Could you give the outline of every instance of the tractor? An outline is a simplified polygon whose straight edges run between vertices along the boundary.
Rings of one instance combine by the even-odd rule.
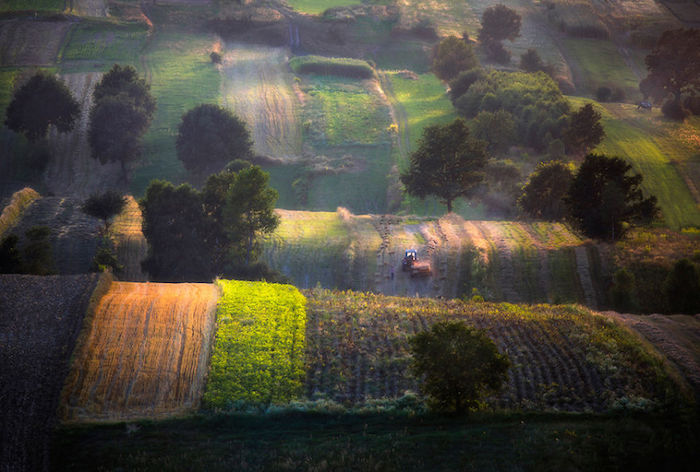
[[[411,277],[422,277],[431,275],[431,267],[429,261],[419,261],[417,251],[414,249],[407,249],[402,260],[402,270],[405,272],[409,272]]]

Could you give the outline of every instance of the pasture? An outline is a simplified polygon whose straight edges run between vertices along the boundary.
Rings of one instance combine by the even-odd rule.
[[[214,314],[219,294],[217,288],[210,284],[176,284],[113,282],[102,298],[81,336],[63,392],[60,414],[64,421],[122,420],[133,418],[170,416],[196,409],[199,405],[203,390],[215,320]]]

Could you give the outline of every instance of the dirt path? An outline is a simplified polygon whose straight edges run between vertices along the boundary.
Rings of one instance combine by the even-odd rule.
[[[111,163],[103,165],[91,156],[91,152],[87,139],[87,131],[89,123],[89,111],[92,105],[92,93],[96,84],[100,81],[102,74],[97,72],[65,74],[60,77],[67,85],[80,104],[81,110],[81,115],[72,132],[68,133],[57,133],[53,128],[50,133],[49,139],[53,154],[45,173],[44,178],[48,190],[57,195],[85,197],[93,193],[111,188],[120,189],[118,183],[121,176],[121,171],[118,163]]]
[[[115,282],[101,301],[83,342],[78,346],[64,392],[64,403],[61,407],[61,416],[67,420],[112,420],[142,417],[161,417],[183,412],[197,407],[201,398],[214,329],[215,313],[219,292],[214,284],[168,284]]]
[[[223,63],[220,69],[222,74],[222,94],[224,105],[230,108],[248,124],[254,143],[254,149],[257,154],[276,158],[293,159],[300,155],[302,135],[300,130],[298,100],[292,88],[292,75],[287,69],[286,63],[288,54],[287,49],[245,45],[236,43],[226,43],[223,52]]]
[[[116,217],[112,225],[111,230],[113,240],[116,247],[116,253],[119,263],[125,267],[118,274],[120,280],[137,282],[149,280],[147,274],[142,271],[141,266],[141,262],[147,257],[148,245],[142,231],[142,214],[138,204],[132,196],[129,195],[127,205],[121,214]]]
[[[410,143],[407,113],[395,95],[391,82],[385,73],[379,73],[380,86],[388,104],[393,122],[397,127],[398,133],[398,138],[397,142],[400,161],[407,161],[410,150]]]

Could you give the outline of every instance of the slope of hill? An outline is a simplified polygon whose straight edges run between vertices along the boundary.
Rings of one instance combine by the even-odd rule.
[[[85,275],[60,277],[50,276],[44,277],[12,275],[0,275],[0,462],[3,470],[13,471],[20,470],[49,471],[48,440],[55,422],[55,415],[64,378],[68,373],[69,361],[82,325],[86,310],[97,281],[97,275]]]

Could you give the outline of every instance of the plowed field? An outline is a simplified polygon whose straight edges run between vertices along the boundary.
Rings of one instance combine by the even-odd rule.
[[[631,399],[642,406],[650,400],[664,399],[664,392],[670,381],[659,356],[639,343],[636,337],[607,317],[577,306],[519,305],[480,303],[465,304],[453,301],[390,297],[360,293],[314,290],[307,292],[307,371],[306,394],[312,398],[328,398],[348,405],[374,400],[400,397],[408,390],[416,391],[419,386],[409,369],[408,337],[441,320],[460,320],[484,330],[512,360],[508,383],[502,394],[491,401],[501,407],[546,410],[581,411],[599,411],[614,407]]]
[[[97,279],[96,275],[49,277],[2,275],[0,279],[0,471],[49,471],[48,440],[54,424],[61,388],[68,371],[68,362],[74,347],[88,303]]]
[[[15,19],[11,20],[0,21],[0,66],[45,66],[54,64],[65,35],[73,24],[72,22],[60,20],[54,21],[37,20],[37,21]]]
[[[216,286],[207,284],[143,284],[128,282],[115,282],[101,301],[90,326],[77,350],[64,391],[61,415],[65,420],[113,420],[140,417],[163,417],[196,408],[201,397],[214,327],[214,314],[219,292]]]

